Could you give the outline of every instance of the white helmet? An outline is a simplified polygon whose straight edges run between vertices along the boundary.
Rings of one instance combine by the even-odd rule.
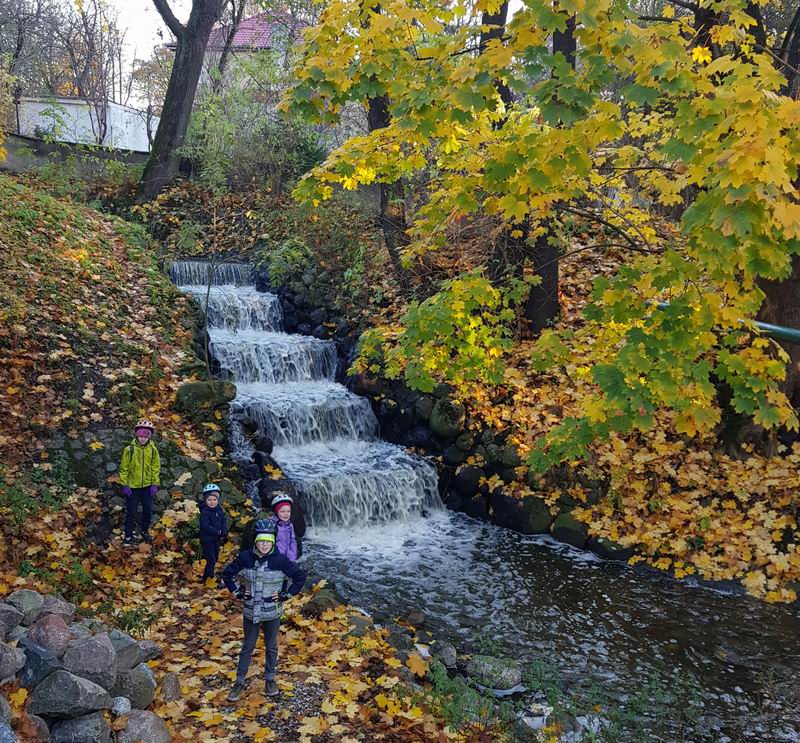
[[[278,504],[283,503],[288,503],[293,505],[293,500],[291,496],[287,494],[277,493],[273,498],[271,502],[271,506],[274,510]]]

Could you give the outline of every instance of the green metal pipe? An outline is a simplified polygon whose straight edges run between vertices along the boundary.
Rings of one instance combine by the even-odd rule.
[[[759,321],[755,321],[755,325],[757,326],[764,336],[780,341],[797,344],[800,345],[800,329],[772,324]],[[667,307],[669,303],[665,302],[658,302],[659,309],[663,309]]]

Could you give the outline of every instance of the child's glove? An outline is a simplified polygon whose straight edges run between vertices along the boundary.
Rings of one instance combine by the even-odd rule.
[[[285,591],[281,591],[277,594],[277,598],[276,603],[281,603],[291,598],[291,594]]]
[[[245,588],[241,587],[236,590],[235,595],[237,599],[244,601],[251,599],[252,595],[247,592]]]
[[[155,497],[158,491],[158,486],[154,484],[152,485],[151,485],[149,489],[149,493],[150,497]]]
[[[126,485],[126,486],[123,487],[122,491],[124,496],[127,497],[131,497],[132,495],[132,491],[130,487]]]

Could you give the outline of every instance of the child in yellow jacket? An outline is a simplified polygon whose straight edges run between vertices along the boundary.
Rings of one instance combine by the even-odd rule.
[[[123,451],[119,475],[126,501],[126,510],[123,546],[130,546],[134,545],[133,532],[135,518],[141,504],[142,511],[141,526],[142,539],[148,543],[152,542],[149,532],[152,515],[153,500],[158,491],[160,472],[160,459],[158,451],[152,439],[154,427],[149,420],[139,420],[134,429],[135,437]]]

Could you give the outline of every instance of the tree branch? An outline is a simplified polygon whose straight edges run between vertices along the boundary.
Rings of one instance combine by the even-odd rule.
[[[153,0],[153,4],[170,30],[177,38],[181,38],[185,31],[185,26],[178,21],[166,0]]]

